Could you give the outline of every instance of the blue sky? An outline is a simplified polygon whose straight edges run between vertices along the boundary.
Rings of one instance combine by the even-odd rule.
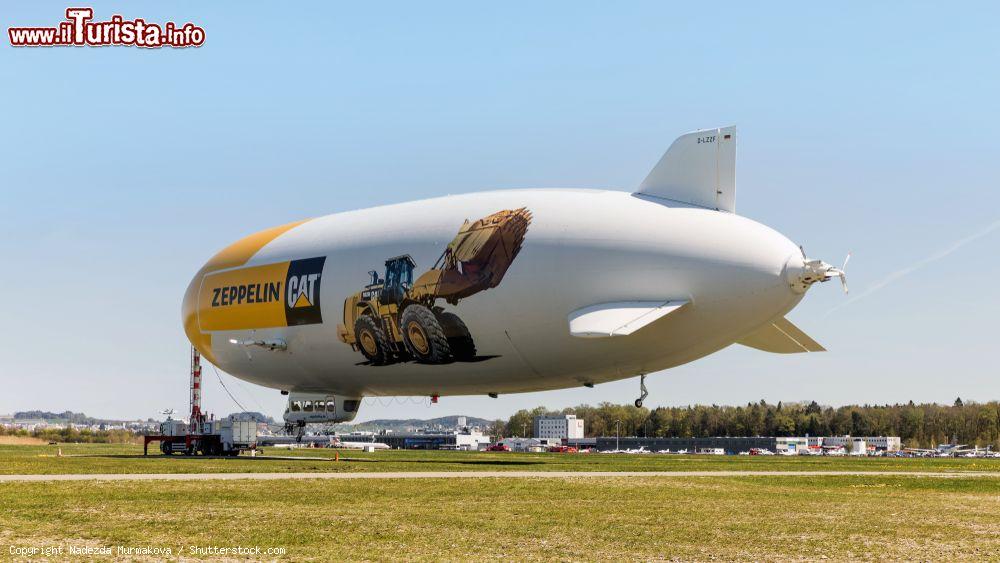
[[[740,127],[737,209],[804,244],[808,253],[838,263],[850,249],[851,299],[832,284],[814,288],[789,318],[831,350],[825,354],[778,356],[738,347],[649,378],[650,405],[815,399],[826,404],[1000,399],[995,352],[1000,303],[994,288],[1000,269],[1000,168],[1000,50],[996,4],[839,3],[835,6],[733,3],[700,7],[668,3],[297,3],[293,5],[237,3],[94,2],[95,15],[194,23],[206,28],[207,42],[199,49],[70,48],[0,49],[0,98],[4,111],[0,141],[0,294],[0,413],[37,408],[80,411],[104,417],[144,417],[186,405],[187,347],[179,319],[180,298],[192,274],[216,250],[247,233],[304,217],[446,194],[513,187],[590,187],[633,190],[676,136],[693,129],[734,124]],[[628,380],[598,387],[502,397],[445,398],[436,406],[370,401],[360,418],[447,415],[505,416],[519,408],[634,400],[639,383]],[[66,4],[27,2],[2,8],[2,26],[55,25]],[[277,393],[221,376],[244,405],[279,416],[284,403]],[[235,410],[209,368],[204,403],[215,412]]]

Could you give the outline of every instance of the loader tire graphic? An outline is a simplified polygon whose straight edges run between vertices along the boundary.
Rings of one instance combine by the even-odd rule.
[[[452,353],[443,329],[432,311],[424,305],[412,304],[406,308],[401,316],[400,327],[406,347],[414,359],[420,362],[435,364],[445,363],[451,359]]]
[[[383,331],[377,324],[373,318],[367,315],[358,318],[355,325],[355,334],[357,335],[359,347],[362,353],[369,361],[373,365],[384,365],[389,362],[388,348]]]
[[[458,361],[471,361],[476,357],[477,351],[474,341],[469,330],[465,324],[455,313],[443,312],[439,314],[438,319],[445,332],[454,359]]]

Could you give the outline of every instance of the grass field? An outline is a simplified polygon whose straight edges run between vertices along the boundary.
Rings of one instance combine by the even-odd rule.
[[[0,542],[17,546],[48,545],[146,545],[189,550],[188,546],[254,546],[284,548],[288,560],[488,559],[583,560],[608,559],[921,559],[996,559],[1000,553],[1000,480],[987,478],[839,477],[805,478],[779,477],[646,478],[421,480],[128,482],[0,484]]]
[[[999,477],[827,476],[508,478],[346,480],[69,482],[0,483],[0,560],[9,556],[11,547],[149,546],[172,549],[172,557],[217,558],[191,552],[190,547],[256,546],[285,549],[284,560],[408,560],[528,559],[532,560],[661,559],[700,560],[841,559],[1000,559],[1000,459],[885,459],[537,454],[493,454],[470,452],[343,452],[342,461],[135,457],[135,447],[99,445],[62,446],[64,457],[52,457],[54,446],[0,446],[0,473],[68,473],[260,471],[397,471],[530,470],[547,471],[796,470],[997,471]],[[334,455],[330,450],[271,451],[303,458]]]
[[[817,470],[882,471],[987,471],[1000,473],[1000,459],[930,458],[926,459],[757,456],[706,456],[595,454],[538,454],[401,450],[366,453],[355,451],[340,451],[340,461],[334,461],[335,449],[306,449],[290,450],[268,447],[265,458],[216,458],[165,456],[157,452],[143,458],[141,446],[82,444],[53,446],[0,446],[0,474],[131,473],[272,472],[468,471],[473,470],[602,471],[687,471],[742,470],[804,471]],[[267,459],[272,456],[290,457],[295,459]],[[55,456],[60,448],[64,457]]]

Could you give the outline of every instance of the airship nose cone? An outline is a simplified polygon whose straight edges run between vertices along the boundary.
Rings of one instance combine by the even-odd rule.
[[[210,336],[201,332],[198,325],[198,289],[205,269],[203,267],[190,282],[185,292],[182,302],[181,312],[184,331],[191,344],[205,357],[212,361],[211,340]]]
[[[212,350],[212,337],[210,333],[201,331],[199,307],[211,299],[202,300],[205,296],[201,294],[204,277],[214,272],[243,266],[261,249],[276,238],[308,220],[303,220],[264,230],[245,237],[233,243],[217,253],[199,270],[190,283],[183,297],[181,311],[185,332],[192,345],[211,362],[216,363]]]
[[[806,281],[808,277],[808,273],[806,265],[806,260],[801,253],[791,255],[788,257],[783,268],[783,279],[788,285],[790,290],[797,294],[803,294],[808,289],[809,285]]]

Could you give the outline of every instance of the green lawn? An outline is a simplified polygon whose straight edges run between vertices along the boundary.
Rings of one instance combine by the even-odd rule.
[[[351,480],[35,483],[0,483],[0,544],[18,546],[62,546],[143,545],[178,549],[192,545],[281,547],[287,550],[286,560],[424,560],[513,559],[517,560],[732,559],[996,559],[1000,553],[1000,479],[912,477],[784,477],[756,476],[752,477],[532,479],[476,478],[457,480]]]
[[[792,470],[993,471],[1000,472],[1000,459],[923,459],[756,456],[680,456],[674,455],[548,454],[424,451],[386,451],[371,453],[340,451],[340,462],[333,461],[335,450],[325,449],[291,450],[267,447],[266,456],[289,456],[297,459],[225,458],[189,458],[181,455],[165,456],[157,452],[143,458],[141,446],[83,444],[52,446],[0,446],[0,474],[121,473],[266,472],[457,471],[483,470],[595,471]],[[60,447],[64,457],[55,457]]]

